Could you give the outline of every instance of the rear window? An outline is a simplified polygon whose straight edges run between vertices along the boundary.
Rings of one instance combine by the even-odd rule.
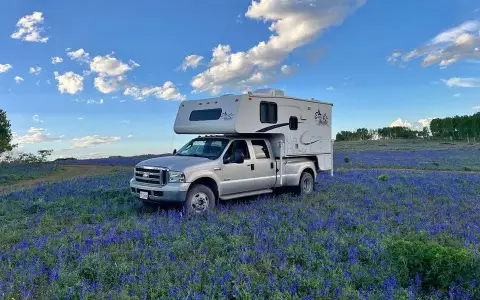
[[[217,108],[215,109],[195,110],[191,112],[189,119],[191,121],[199,121],[216,120],[220,119],[220,117],[222,113],[222,109],[221,108]]]

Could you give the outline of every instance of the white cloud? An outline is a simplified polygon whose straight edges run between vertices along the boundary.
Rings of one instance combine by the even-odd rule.
[[[29,132],[33,134],[27,134],[22,136],[17,136],[13,139],[13,143],[16,144],[22,145],[23,144],[30,144],[47,142],[56,141],[61,141],[62,137],[50,137],[50,134],[44,134],[43,131],[37,131],[32,133],[29,129]]]
[[[395,121],[391,123],[392,124],[388,127],[405,127],[409,128],[413,130],[420,131],[425,127],[429,128],[431,121],[435,118],[429,118],[421,119],[416,122],[413,124],[406,120],[403,120],[400,118]]]
[[[128,138],[133,138],[135,136],[132,135],[128,135],[127,139]]]
[[[326,91],[335,91],[334,87],[332,86],[328,87],[327,86]]]
[[[459,97],[462,95],[459,93],[455,94],[454,93],[453,97]]]
[[[83,82],[84,78],[81,76],[75,73],[70,71],[63,74],[64,75],[59,75],[59,73],[58,72],[54,72],[55,78],[58,82],[58,88],[61,94],[66,93],[72,94],[72,95],[77,93],[83,91]]]
[[[473,110],[480,110],[480,106],[475,106],[477,107],[472,107]]]
[[[106,77],[100,76],[95,78],[94,81],[94,86],[101,92],[105,94],[107,94],[115,91],[122,87],[126,84],[126,77],[121,75],[120,76],[112,77]]]
[[[52,57],[52,64],[58,64],[63,62],[63,58],[59,57]]]
[[[102,76],[119,76],[132,69],[132,67],[113,57],[109,55],[104,56],[98,56],[94,57],[90,64],[91,71],[98,73]]]
[[[129,65],[133,68],[141,67],[140,66],[140,65],[134,61],[130,59],[129,61]]]
[[[405,121],[400,118],[396,120],[397,121],[392,122],[390,126],[388,127],[406,127],[411,128],[412,126],[412,124],[405,120]]]
[[[214,93],[219,92],[224,88],[245,89],[244,83],[256,73],[261,72],[265,75],[265,71],[280,65],[283,60],[294,50],[315,40],[328,28],[340,25],[347,16],[364,4],[367,0],[325,0],[314,4],[310,1],[283,0],[283,1],[269,0],[252,1],[245,15],[250,18],[272,23],[269,28],[272,33],[268,41],[262,41],[247,51],[241,52],[232,52],[230,45],[219,45],[214,49],[208,69],[194,77],[190,83],[197,93],[207,91]]]
[[[40,128],[30,127],[30,130],[29,128],[28,133],[38,133],[46,131],[46,129]]]
[[[73,147],[76,148],[85,148],[94,146],[107,143],[117,142],[121,140],[121,138],[119,137],[101,137],[97,135],[93,135],[95,136],[86,136],[81,138],[77,138],[73,139],[74,142]]]
[[[50,85],[51,83],[51,81],[50,80],[46,80],[46,83]]]
[[[101,99],[97,101],[93,100],[87,100],[87,104],[102,104],[105,102],[103,101],[105,100]]]
[[[34,115],[32,118],[33,121],[43,123],[43,120],[40,119],[39,115]]]
[[[182,70],[185,71],[189,68],[193,68],[191,69],[197,68],[200,64],[204,57],[203,56],[195,55],[190,55],[186,57],[185,58],[181,67]]]
[[[120,100],[120,103],[126,102],[126,100]]]
[[[442,80],[447,86],[452,87],[462,87],[467,88],[480,87],[480,78],[461,78],[455,77],[457,78],[451,78],[447,80]]]
[[[31,67],[30,66],[29,71],[30,74],[39,75],[42,69],[41,67]]]
[[[84,120],[84,118],[83,117],[79,117],[78,120]]]
[[[44,19],[42,12],[33,12],[33,14],[24,16],[18,21],[16,25],[17,29],[11,36],[11,38],[16,39],[20,39],[24,41],[33,42],[37,42],[46,43],[49,38],[47,37],[41,37],[41,34],[44,30],[42,26]]]
[[[15,76],[17,77],[14,77],[15,82],[18,84],[19,84],[25,80],[21,77],[19,76]]]
[[[0,73],[4,73],[11,69],[12,67],[12,65],[8,64],[0,64]]]
[[[426,44],[404,54],[402,58],[405,61],[409,61],[416,58],[423,58],[422,66],[426,67],[435,64],[437,64],[442,67],[446,67],[461,60],[470,61],[475,61],[480,59],[480,53],[477,49],[480,45],[480,21],[468,21],[456,27],[447,30],[439,34]]]
[[[387,57],[387,61],[391,63],[396,63],[401,56],[402,54],[403,53],[399,50],[395,50],[392,54],[391,56]]]
[[[285,75],[293,75],[297,70],[298,66],[290,65],[283,65],[281,68],[281,72]]]
[[[84,49],[82,48],[75,51],[67,52],[67,55],[73,60],[84,63],[88,63],[90,59],[89,54],[90,53],[86,53]]]
[[[180,93],[173,82],[167,81],[160,87],[149,87],[141,89],[135,86],[133,86],[126,88],[123,94],[127,96],[131,96],[137,100],[143,100],[149,96],[153,96],[158,99],[169,100],[185,100],[186,96]]]

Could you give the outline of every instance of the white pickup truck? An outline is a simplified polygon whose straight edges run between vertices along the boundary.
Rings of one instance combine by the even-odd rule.
[[[160,202],[164,201],[183,203],[188,212],[201,212],[215,207],[219,199],[226,200],[242,197],[270,193],[276,188],[284,186],[295,186],[299,194],[306,195],[311,194],[315,188],[315,181],[317,168],[314,161],[306,157],[290,158],[285,159],[281,162],[273,157],[272,147],[268,139],[256,138],[228,137],[201,137],[193,139],[172,156],[167,156],[146,160],[138,164],[135,168],[135,174],[130,183],[132,194],[147,202]],[[281,163],[283,166],[283,177],[280,176]]]
[[[314,191],[318,172],[333,170],[333,142],[331,138],[331,120],[332,104],[313,100],[308,100],[284,96],[283,91],[273,90],[263,90],[241,95],[226,95],[213,99],[183,101],[178,110],[173,130],[178,134],[201,134],[172,155],[145,160],[135,166],[134,175],[130,182],[131,193],[145,202],[173,202],[182,203],[188,212],[201,213],[214,208],[218,201],[270,193],[281,187],[294,187],[300,195],[308,195]]]

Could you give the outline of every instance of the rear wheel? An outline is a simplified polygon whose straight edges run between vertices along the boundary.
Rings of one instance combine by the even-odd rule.
[[[184,204],[184,207],[187,213],[200,214],[204,213],[215,208],[216,199],[214,194],[210,188],[204,185],[200,184],[196,184],[191,188],[187,194],[186,200]]]
[[[303,172],[300,179],[299,184],[297,188],[297,193],[303,196],[309,195],[313,193],[314,191],[314,179],[312,175],[308,172]]]

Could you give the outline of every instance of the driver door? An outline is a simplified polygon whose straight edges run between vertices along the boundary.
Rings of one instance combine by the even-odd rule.
[[[235,140],[230,145],[223,157],[224,161],[222,172],[221,191],[222,195],[227,195],[251,191],[255,190],[254,183],[254,175],[251,169],[252,160],[252,156],[246,141],[244,140]],[[233,157],[234,151],[240,149],[244,155],[244,162],[240,164],[232,162],[225,162],[229,157]]]

